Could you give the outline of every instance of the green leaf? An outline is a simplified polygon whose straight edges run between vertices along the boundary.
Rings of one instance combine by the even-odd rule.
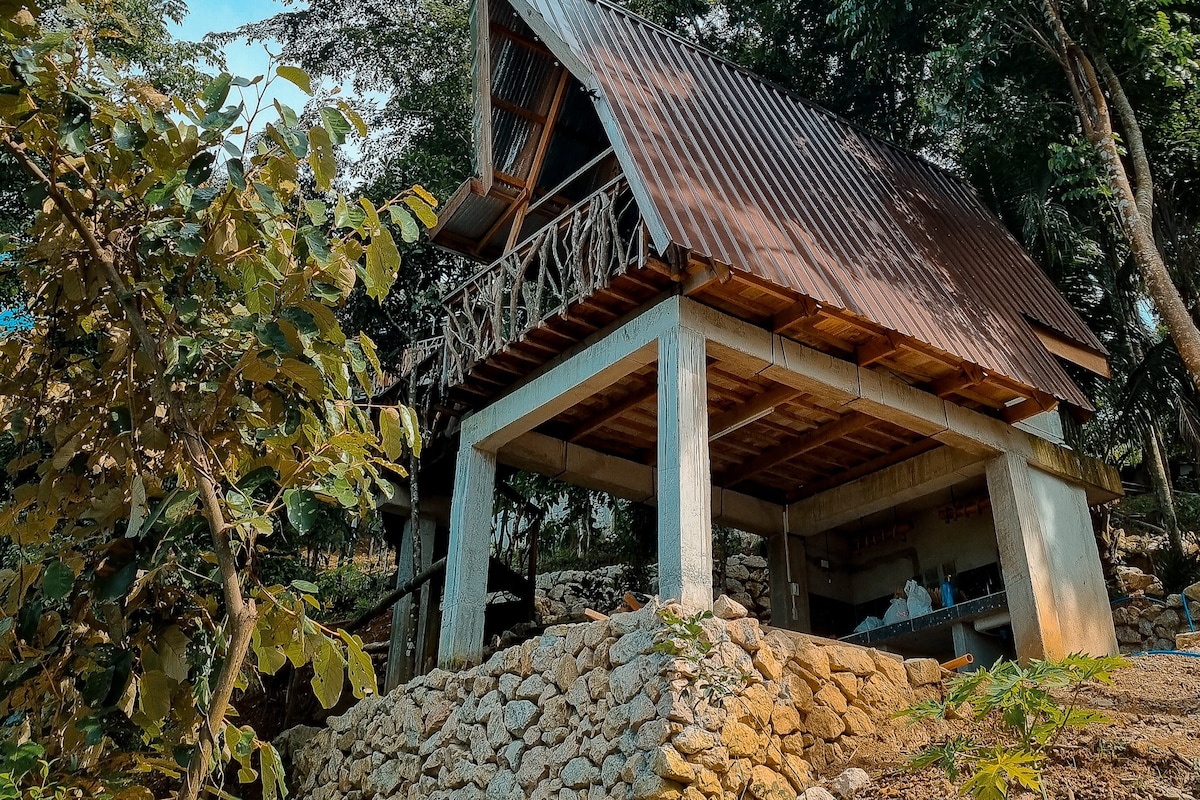
[[[367,247],[366,259],[367,287],[369,296],[379,301],[386,297],[395,281],[400,262],[400,255],[390,232],[385,228],[381,228],[376,231]]]
[[[313,225],[323,225],[327,219],[327,207],[325,203],[319,200],[307,200],[304,205],[309,218]]]
[[[334,643],[326,637],[322,637],[321,645],[313,656],[313,675],[311,682],[314,692],[322,707],[327,709],[333,707],[341,697],[345,677],[344,666],[345,662]]]
[[[420,235],[420,229],[413,215],[406,208],[396,205],[392,205],[387,208],[392,221],[400,229],[402,240],[407,243],[411,243],[417,241]]]
[[[326,192],[331,186],[333,180],[336,176],[337,166],[336,158],[329,135],[323,127],[313,127],[308,132],[308,136],[310,148],[308,162],[313,171],[318,189]]]
[[[415,456],[420,457],[422,445],[422,439],[420,431],[419,420],[416,412],[413,408],[401,405],[399,410],[407,441]]]
[[[172,693],[169,678],[164,672],[155,670],[145,673],[139,680],[138,702],[142,711],[149,719],[157,721],[165,721],[169,715],[171,710]]]
[[[302,231],[302,236],[309,249],[309,251],[319,264],[323,266],[328,266],[332,261],[332,253],[329,247],[328,241],[322,232],[312,227],[305,227]]]
[[[86,149],[91,138],[91,108],[88,102],[75,93],[69,92],[63,92],[64,107],[59,127],[59,143],[70,152],[76,154],[82,154]]]
[[[185,175],[185,182],[194,187],[198,187],[207,181],[211,176],[215,159],[215,154],[205,151],[196,155],[190,163]]]
[[[351,228],[356,230],[360,228],[365,221],[365,212],[357,205],[348,205],[345,200],[344,196],[339,195],[337,203],[335,207],[335,216],[334,225],[338,228]]]
[[[369,695],[378,693],[377,679],[370,655],[365,652],[361,638],[339,629],[337,633],[339,637],[346,645],[347,667],[347,677],[351,685],[354,696],[359,699]]]
[[[311,96],[313,93],[310,76],[304,70],[294,66],[285,65],[281,65],[275,70],[278,76],[290,82],[307,94]]]
[[[399,413],[395,407],[385,407],[380,411],[379,424],[382,448],[390,461],[396,461],[403,454],[403,429]]]
[[[42,589],[50,600],[61,600],[69,594],[74,586],[75,576],[72,569],[62,562],[57,560],[52,562],[47,566],[43,576]]]
[[[301,489],[289,489],[284,492],[284,500],[288,520],[299,533],[304,534],[311,532],[316,521],[320,507],[320,502],[312,492]]]
[[[227,173],[231,184],[239,191],[245,191],[247,184],[243,164],[241,158],[231,158],[226,163]]]
[[[334,108],[328,107],[322,107],[319,111],[323,124],[333,142],[338,145],[344,144],[346,136],[351,130],[351,126],[341,112]]]
[[[264,744],[259,748],[260,768],[263,800],[282,800],[287,797],[288,791],[286,786],[284,769],[278,751],[270,744]]]
[[[319,588],[316,584],[305,580],[297,579],[292,581],[290,585],[300,591],[310,594],[319,594]]]
[[[256,193],[268,210],[277,216],[283,216],[285,212],[271,187],[259,182],[254,182],[254,188]]]
[[[142,128],[136,123],[131,124],[119,119],[114,122],[112,130],[113,142],[119,149],[129,151],[139,151],[147,144],[148,139]]]
[[[414,195],[410,195],[403,198],[404,203],[411,208],[421,222],[428,228],[432,228],[436,227],[438,221],[435,213],[430,205],[422,198]]]
[[[220,108],[228,97],[233,77],[227,73],[222,73],[208,83],[199,97],[207,112]]]

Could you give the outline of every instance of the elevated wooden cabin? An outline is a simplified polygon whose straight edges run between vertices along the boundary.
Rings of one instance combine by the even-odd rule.
[[[462,186],[445,208],[434,241],[480,262],[479,272],[447,297],[446,377],[452,397],[466,409],[453,496],[441,658],[449,666],[479,659],[494,476],[497,460],[658,506],[661,595],[699,607],[711,605],[711,527],[714,520],[771,538],[772,624],[812,630],[821,602],[866,607],[854,597],[856,580],[895,550],[901,576],[924,571],[903,555],[908,534],[873,537],[886,521],[972,496],[988,497],[981,559],[990,557],[1020,655],[1115,651],[1115,639],[1085,503],[1121,492],[1114,472],[1063,447],[1057,410],[1086,415],[1092,408],[1061,362],[1108,374],[1105,349],[999,221],[960,179],[604,0],[477,0],[474,10],[477,177]],[[828,573],[831,588],[822,595],[809,584]]]

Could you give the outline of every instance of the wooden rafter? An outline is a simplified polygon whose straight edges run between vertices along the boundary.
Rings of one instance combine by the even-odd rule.
[[[633,392],[622,400],[602,409],[597,413],[575,427],[567,435],[566,440],[573,443],[579,441],[631,409],[655,397],[657,392],[657,384],[652,382],[650,386]]]
[[[817,317],[821,309],[821,304],[807,297],[803,297],[786,309],[775,314],[773,318],[772,326],[774,333],[780,333],[798,323],[810,321]]]
[[[964,363],[959,373],[940,378],[934,381],[931,386],[932,391],[939,397],[945,397],[974,387],[985,381],[986,375],[982,369],[974,364]]]
[[[819,481],[806,484],[787,498],[789,502],[812,496],[907,460],[942,445],[937,441],[926,437],[889,453],[832,475]]]
[[[819,427],[801,436],[798,440],[783,443],[740,465],[724,477],[720,485],[732,487],[757,474],[798,457],[834,441],[849,433],[860,430],[874,423],[876,419],[857,412],[852,412],[834,421]]]
[[[502,37],[530,50],[550,56],[554,55],[547,46],[539,40],[493,22],[489,29],[492,36]]]
[[[549,108],[539,134],[526,181],[526,193],[516,204],[514,219],[505,248],[506,252],[517,244],[531,195],[529,190],[537,186],[549,149],[550,144],[559,119],[560,112],[571,77],[570,72],[560,66]]]
[[[859,367],[869,366],[879,361],[890,357],[896,354],[904,344],[904,336],[887,330],[883,335],[856,348],[856,359]]]
[[[729,410],[711,417],[709,421],[709,441],[714,441],[758,420],[771,413],[780,405],[801,394],[801,391],[792,387],[778,384],[768,390]]]

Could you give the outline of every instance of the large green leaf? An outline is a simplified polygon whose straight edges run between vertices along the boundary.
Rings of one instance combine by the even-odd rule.
[[[289,489],[284,492],[284,500],[288,520],[296,530],[303,534],[311,532],[318,516],[321,504],[317,497],[310,491],[302,489]]]
[[[345,662],[332,640],[323,637],[322,642],[312,660],[313,674],[311,684],[319,702],[326,709],[333,707],[341,697],[345,675]]]
[[[46,567],[42,584],[43,590],[49,599],[58,600],[67,596],[74,586],[75,576],[71,568],[61,561],[55,560]]]
[[[277,75],[294,84],[304,92],[309,95],[313,94],[310,76],[304,70],[294,66],[284,65],[280,65],[276,70]]]
[[[315,127],[310,129],[308,133],[309,145],[309,153],[308,162],[313,171],[318,189],[322,191],[328,190],[337,172],[337,164],[332,142],[326,130],[320,127]]]

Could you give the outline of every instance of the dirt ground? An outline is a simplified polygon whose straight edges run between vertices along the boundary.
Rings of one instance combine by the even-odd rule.
[[[1200,797],[1200,658],[1166,655],[1134,657],[1133,666],[1114,674],[1114,686],[1089,685],[1081,694],[1081,706],[1103,712],[1111,722],[1066,733],[1044,771],[1047,798],[1066,800],[1187,800]],[[863,794],[862,798],[901,798],[905,800],[932,800],[957,796],[957,789],[937,767],[911,773],[904,768],[906,757],[918,751],[924,741],[937,741],[946,736],[966,732],[981,741],[994,741],[994,729],[985,723],[955,721],[939,725],[895,730],[890,739],[868,752],[860,751],[839,768],[861,766],[876,780],[873,788]]]

